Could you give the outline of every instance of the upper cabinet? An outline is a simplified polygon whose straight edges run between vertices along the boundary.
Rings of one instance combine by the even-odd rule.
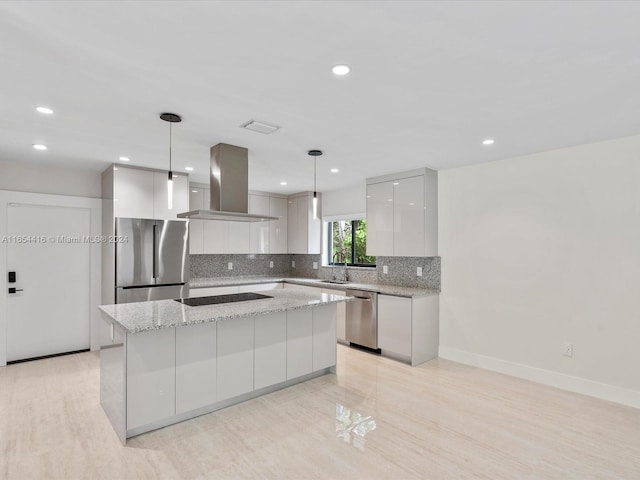
[[[168,197],[167,172],[161,172],[118,166],[111,167],[113,175],[113,217],[120,217],[179,220],[176,215],[188,210],[188,177],[184,175],[173,175],[173,202],[172,209],[168,210]]]
[[[321,254],[321,220],[313,218],[312,193],[303,193],[305,194],[295,195],[288,198],[288,222],[287,229],[288,253],[299,254]],[[320,204],[320,197],[318,201]]]
[[[249,213],[280,217],[276,220],[259,222],[245,222],[210,220],[190,220],[190,253],[195,254],[220,254],[239,253],[243,254],[252,253],[264,254],[273,253],[287,253],[287,199],[276,194],[261,192],[251,192],[248,197]],[[210,189],[192,183],[189,187],[189,210],[210,209]]]
[[[384,256],[436,256],[438,251],[437,242],[437,172],[429,169],[420,169],[413,171],[367,179],[367,255]]]

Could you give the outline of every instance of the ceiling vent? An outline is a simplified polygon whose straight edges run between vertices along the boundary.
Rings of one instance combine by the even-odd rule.
[[[241,128],[257,132],[264,134],[270,134],[280,129],[281,127],[253,120],[251,120],[241,125]]]

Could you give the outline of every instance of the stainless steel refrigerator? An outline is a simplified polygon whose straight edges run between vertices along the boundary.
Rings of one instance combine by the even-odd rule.
[[[116,247],[115,252],[116,303],[126,303],[175,298],[183,298],[188,296],[189,262],[188,221],[138,219],[134,218],[115,218]]]

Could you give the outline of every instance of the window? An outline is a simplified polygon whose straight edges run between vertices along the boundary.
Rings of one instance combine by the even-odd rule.
[[[347,265],[360,266],[375,267],[376,256],[366,256],[366,241],[367,229],[366,220],[345,220],[328,222],[328,239],[329,265],[342,264],[346,261]]]

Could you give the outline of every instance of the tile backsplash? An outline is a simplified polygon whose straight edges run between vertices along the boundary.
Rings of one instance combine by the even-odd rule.
[[[278,254],[194,254],[190,256],[190,271],[192,279],[238,276],[289,276],[305,278],[337,279],[342,280],[344,276],[344,267],[321,267],[321,255]],[[376,283],[425,288],[440,290],[441,268],[441,257],[385,257],[379,256],[376,268],[357,267],[348,269],[349,281],[360,283]],[[422,276],[417,276],[417,267],[422,267]],[[387,266],[387,274],[383,274],[383,266]],[[318,263],[318,269],[313,268],[314,261]],[[227,268],[230,262],[233,269]],[[269,266],[273,261],[273,267]]]

